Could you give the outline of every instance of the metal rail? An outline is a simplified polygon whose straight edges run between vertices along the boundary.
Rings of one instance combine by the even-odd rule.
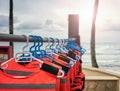
[[[27,40],[26,36],[24,35],[16,35],[8,34],[0,33],[0,42],[26,42]],[[29,42],[34,42],[34,39],[31,37],[29,37]],[[48,38],[47,40],[47,38],[43,38],[43,42],[48,42]],[[68,39],[64,39],[66,42],[70,40]],[[75,40],[75,38],[70,39],[73,40]],[[52,41],[53,40],[49,40],[51,43]],[[37,39],[36,41],[38,41]]]

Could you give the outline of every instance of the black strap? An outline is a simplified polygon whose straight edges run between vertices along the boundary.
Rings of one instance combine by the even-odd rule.
[[[68,79],[64,78],[60,78],[60,83],[63,84],[67,83],[68,81]]]
[[[61,66],[63,71],[65,71],[65,74],[67,74],[70,68],[63,65],[55,61],[54,63],[57,65]]]
[[[0,70],[3,71],[2,67],[1,66],[0,64]]]
[[[76,55],[73,51],[69,51],[68,54],[68,56],[74,59],[77,59],[75,58],[76,56]]]
[[[54,89],[56,88],[56,84],[0,84],[0,89]],[[8,81],[8,83],[9,83],[9,82]],[[46,91],[47,91],[48,90],[46,90]]]
[[[10,70],[4,70],[4,72],[6,72],[8,74],[19,76],[28,76],[33,74],[35,72],[28,72],[22,71]]]
[[[50,65],[49,65],[45,63],[43,63],[41,68],[40,69],[50,73],[56,75],[58,74],[59,69]]]
[[[58,58],[68,63],[70,62],[70,59],[63,55],[59,55]]]

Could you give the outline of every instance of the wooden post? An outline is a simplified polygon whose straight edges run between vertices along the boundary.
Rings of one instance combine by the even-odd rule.
[[[77,14],[70,14],[69,17],[68,22],[69,20],[68,31],[68,37],[71,38],[76,38],[77,40],[75,41],[79,44],[77,45],[80,45],[80,41],[79,28],[79,15]]]
[[[76,41],[79,46],[80,46],[80,41],[79,28],[79,15],[75,14],[71,14],[70,16],[69,14],[69,18],[68,21],[69,19],[68,32],[68,37],[71,38],[76,38]],[[79,65],[79,72],[82,72],[82,65]],[[81,63],[81,62],[80,61],[80,63]]]

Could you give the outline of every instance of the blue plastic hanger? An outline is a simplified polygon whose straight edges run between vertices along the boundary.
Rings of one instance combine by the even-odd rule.
[[[62,52],[61,51],[60,46],[60,41],[57,37],[56,39],[58,43],[56,46],[57,52],[58,53]]]
[[[51,62],[55,62],[55,61],[51,54],[47,53],[46,50],[41,50],[42,54],[42,58],[49,58],[49,59],[53,61]],[[49,44],[50,41],[47,37],[48,43],[48,45],[47,44],[46,49],[49,50],[51,49],[47,48],[47,46],[49,46]],[[42,40],[43,42],[43,39]]]
[[[68,50],[73,49],[78,51],[83,55],[84,54],[86,50],[77,44],[75,40],[69,39],[68,43],[67,43],[66,47]]]
[[[66,46],[65,42],[66,43],[64,39],[63,42],[63,49],[67,54],[69,50],[67,50]]]
[[[36,43],[38,43],[35,47],[35,51],[38,52],[40,44],[39,40],[40,41],[38,37],[39,36],[33,36],[37,38],[35,39],[39,42]]]
[[[22,35],[26,37],[27,41],[26,40],[26,45],[22,48],[22,52],[20,52],[16,53],[15,57],[15,61],[20,63],[31,62],[32,60],[32,56],[30,52],[26,52],[25,49],[26,48],[29,46],[29,37],[26,36],[26,35]]]
[[[55,54],[55,49],[51,47],[55,46],[54,45],[54,41],[55,42],[53,38],[50,37],[49,39],[52,41],[51,45],[49,47],[50,51],[51,49],[53,53],[54,52]]]
[[[33,46],[31,46],[29,50],[32,54],[35,58],[36,57],[35,53],[36,55],[36,48],[35,50],[36,44],[36,38],[37,40],[36,36],[31,35],[28,37],[32,37],[34,39],[34,43]],[[33,51],[33,49],[34,49],[34,50]]]
[[[39,42],[41,43],[38,48],[38,51],[41,52],[41,58],[43,58],[43,57],[46,53],[46,51],[45,50],[41,50],[41,46],[43,46],[43,38],[40,36],[38,36],[38,37],[40,41]]]
[[[40,40],[39,36],[33,36],[36,38],[37,42],[38,43],[35,47],[34,55],[35,57],[40,59],[41,58],[41,54],[42,54],[40,50],[40,46],[42,45],[41,42],[41,38]]]
[[[27,44],[23,47],[23,51],[22,52],[18,52],[15,56],[15,61],[20,63],[24,63],[23,64],[27,62],[31,62],[33,58],[34,59],[39,60],[37,59],[33,56],[31,52],[27,51],[25,51],[25,48],[29,46],[29,37],[26,36],[27,42]],[[31,47],[35,46],[35,42],[34,45]],[[31,37],[33,37],[32,35]],[[33,51],[32,50],[32,52],[33,52]],[[21,56],[21,54],[22,54],[22,55]]]
[[[61,49],[61,52],[66,53],[68,53],[68,49],[67,51],[64,45],[64,40],[61,39],[61,47],[60,45]]]

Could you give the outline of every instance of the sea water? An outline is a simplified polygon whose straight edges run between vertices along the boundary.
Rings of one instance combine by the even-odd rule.
[[[119,72],[120,74],[120,43],[96,43],[96,56],[97,62],[99,66],[99,68],[112,71],[117,72]],[[90,43],[81,43],[81,45],[85,50],[86,48],[86,51],[84,55],[82,57],[82,63],[83,61],[82,65],[85,66],[91,66],[91,62],[90,49]],[[15,55],[18,51],[19,52],[23,51],[23,46],[26,45],[25,43],[17,42],[15,43],[14,44],[14,53]],[[29,46],[27,48],[26,47],[24,51],[29,51],[30,46],[34,45],[32,44],[34,43],[29,43]],[[43,48],[46,46],[44,45],[41,47]]]
[[[99,68],[104,69],[111,71],[117,72],[120,73],[120,43],[96,43],[96,48],[95,46],[96,52],[96,59],[99,66]],[[82,58],[83,58],[83,65],[86,66],[91,66],[91,62],[90,49],[90,43],[82,43],[82,47],[86,49],[86,53],[84,54]]]

